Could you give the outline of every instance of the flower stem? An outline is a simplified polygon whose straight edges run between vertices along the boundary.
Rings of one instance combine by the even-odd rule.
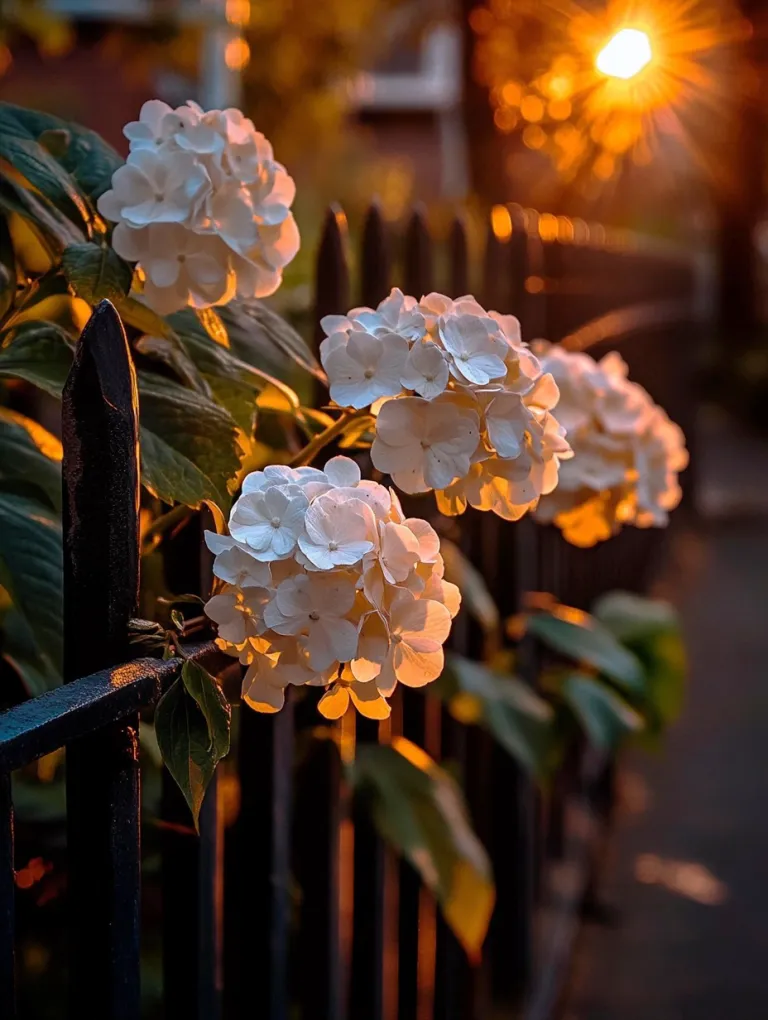
[[[354,410],[346,409],[335,422],[317,435],[288,463],[292,468],[310,464],[318,453],[340,435],[341,435],[350,423],[369,414],[367,409]]]
[[[142,554],[148,553],[154,546],[154,540],[176,525],[184,521],[193,514],[193,510],[184,504],[179,504],[159,517],[144,531],[142,538]]]

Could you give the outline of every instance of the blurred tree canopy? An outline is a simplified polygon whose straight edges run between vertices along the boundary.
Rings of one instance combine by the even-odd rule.
[[[35,43],[40,53],[46,56],[54,57],[66,52],[73,45],[74,34],[70,24],[66,19],[46,10],[41,0],[18,0],[14,3],[7,0],[0,0],[0,76],[10,68],[13,58],[13,49],[20,41],[30,39]]]
[[[227,16],[242,29],[242,63],[243,109],[271,141],[280,160],[290,167],[293,174],[306,177],[323,190],[323,181],[337,173],[340,149],[348,156],[343,137],[349,102],[348,83],[384,54],[392,34],[393,14],[406,5],[404,0],[274,0],[228,0]],[[193,82],[200,77],[200,26],[172,18],[170,10],[148,25],[115,29],[107,39],[107,45],[117,61],[149,76],[157,69]],[[431,2],[415,5],[427,11],[435,6]]]
[[[338,200],[354,218],[377,193],[388,207],[406,204],[412,192],[412,172],[407,159],[388,158],[374,152],[367,141],[365,129],[350,116],[351,84],[361,72],[369,71],[393,49],[393,39],[417,38],[431,22],[445,12],[446,0],[235,0],[227,0],[227,19],[241,31],[237,54],[242,62],[242,108],[272,143],[277,157],[299,184],[296,205],[304,242],[301,252],[287,273],[283,299],[291,292],[291,285],[308,281],[309,265],[304,256],[313,249],[327,203]],[[166,83],[175,79],[179,102],[190,97],[186,84],[200,80],[203,49],[201,35],[205,28],[173,17],[173,5],[160,5],[151,24],[115,27],[103,42],[114,64],[151,82],[161,72]],[[387,202],[388,193],[397,198],[397,202]]]

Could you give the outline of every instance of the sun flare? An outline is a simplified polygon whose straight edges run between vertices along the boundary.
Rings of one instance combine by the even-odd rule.
[[[470,15],[470,25],[477,40],[473,63],[474,77],[488,88],[496,129],[504,135],[519,134],[525,148],[549,155],[563,181],[578,181],[585,187],[613,180],[627,163],[648,166],[660,152],[677,154],[666,160],[666,166],[705,165],[712,126],[727,116],[723,78],[729,66],[729,46],[743,37],[746,27],[733,0],[713,4],[708,0],[606,0],[601,6],[570,0],[484,0]]]
[[[650,63],[653,55],[650,40],[647,33],[635,28],[624,28],[615,34],[600,51],[596,58],[596,67],[603,75],[627,80],[634,77]]]

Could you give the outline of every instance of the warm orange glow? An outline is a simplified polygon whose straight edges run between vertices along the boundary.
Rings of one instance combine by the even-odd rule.
[[[226,0],[225,15],[228,22],[235,25],[244,26],[249,23],[251,14],[251,7],[250,0]]]
[[[559,230],[558,221],[558,217],[552,214],[546,213],[539,216],[539,233],[542,240],[546,242],[550,242],[557,239]]]
[[[494,123],[497,128],[504,133],[509,133],[514,130],[518,123],[519,119],[517,111],[508,107],[499,107],[494,114]]]
[[[567,99],[552,99],[547,106],[547,114],[554,120],[566,120],[571,116],[572,108],[571,102]]]
[[[597,157],[593,166],[593,173],[599,180],[608,181],[612,176],[615,169],[615,161],[613,156],[606,152],[604,152]]]
[[[647,32],[634,28],[625,28],[617,32],[600,51],[596,58],[596,67],[603,75],[626,80],[632,78],[648,65],[652,59],[651,43]]]
[[[727,119],[727,92],[722,81],[729,68],[729,45],[745,37],[745,22],[733,0],[715,4],[708,0],[604,0],[600,5],[580,0],[479,0],[469,19],[476,41],[473,63],[473,77],[488,89],[497,129],[506,134],[519,130],[525,148],[546,152],[565,181],[580,183],[590,194],[598,182],[614,178],[629,161],[646,167],[663,146],[667,153],[677,147],[680,156],[659,167],[705,162],[711,126]],[[542,38],[540,49],[534,60],[521,39]]]
[[[226,65],[230,70],[239,71],[244,69],[247,65],[250,59],[250,48],[246,40],[241,37],[237,37],[230,40],[227,44],[225,51],[225,61]]]
[[[509,81],[501,88],[501,97],[504,103],[510,106],[519,106],[522,98],[522,86],[517,82],[513,81]]]
[[[707,906],[718,906],[727,901],[729,892],[728,886],[714,875],[706,866],[698,862],[662,858],[654,854],[641,854],[635,861],[635,877],[640,883],[660,885],[672,892]]]
[[[554,74],[548,79],[545,92],[554,100],[566,100],[570,98],[573,93],[573,83],[570,77],[564,74]]]
[[[522,137],[525,146],[531,149],[537,150],[543,148],[546,143],[547,137],[543,129],[537,124],[530,124],[524,129]]]
[[[512,237],[513,227],[511,215],[507,207],[503,205],[496,205],[492,208],[491,215],[491,227],[496,238],[504,242],[508,241]]]
[[[531,94],[525,97],[520,104],[520,112],[525,120],[531,122],[537,122],[541,120],[544,115],[545,107],[543,101],[537,96]]]
[[[558,240],[562,243],[573,243],[575,240],[575,229],[572,220],[566,216],[558,216]]]

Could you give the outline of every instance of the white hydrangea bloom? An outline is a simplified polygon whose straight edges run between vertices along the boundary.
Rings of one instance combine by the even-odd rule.
[[[414,343],[408,355],[400,381],[404,388],[412,390],[420,396],[428,400],[433,399],[443,393],[448,384],[450,373],[447,359],[440,347],[430,341]]]
[[[443,645],[461,602],[457,587],[444,580],[439,536],[425,520],[405,517],[395,493],[361,476],[357,463],[341,455],[328,461],[323,470],[274,465],[248,475],[230,515],[228,537],[206,533],[207,546],[215,555],[213,571],[223,584],[206,605],[206,612],[218,625],[218,644],[248,667],[243,681],[242,700],[260,712],[276,712],[282,707],[288,686],[325,686],[319,709],[327,718],[338,718],[351,705],[373,720],[389,716],[388,700],[398,682],[419,687],[437,678],[443,667]]]
[[[359,409],[370,405],[380,398],[398,394],[402,388],[401,378],[409,352],[407,341],[397,334],[384,332],[371,333],[356,327],[346,334],[338,333],[339,340],[325,358],[325,367],[329,377],[331,396],[338,404]]]
[[[295,195],[294,183],[281,164],[275,161],[271,145],[237,109],[205,112],[192,101],[176,109],[155,99],[143,105],[139,119],[123,129],[131,147],[127,162],[113,174],[112,187],[97,200],[100,214],[116,224],[112,244],[120,256],[137,264],[145,280],[144,301],[163,315],[190,305],[200,308],[226,303],[234,297],[261,297],[273,293],[281,283],[283,269],[298,252],[299,234],[290,209]]]
[[[642,387],[627,378],[627,365],[615,351],[596,362],[592,357],[541,342],[537,353],[559,387],[558,418],[565,423],[575,456],[561,467],[557,488],[540,500],[536,519],[559,526],[568,542],[587,548],[616,534],[624,523],[644,527],[665,527],[669,513],[682,498],[677,476],[689,461],[682,432]]]
[[[293,552],[303,528],[304,516],[309,505],[307,497],[300,486],[292,484],[269,486],[257,491],[244,494],[237,502],[230,519],[230,530],[233,538],[254,550],[264,562],[285,558]]]
[[[432,401],[412,396],[386,402],[381,409],[376,423],[376,434],[371,453],[375,468],[391,475],[396,485],[406,492],[413,493],[445,488],[456,478],[465,476],[469,470],[470,458],[480,443],[479,416],[476,410],[464,406],[460,395],[446,394]]]
[[[391,476],[397,487],[410,494],[435,490],[439,508],[446,514],[461,514],[468,505],[495,512],[506,519],[517,520],[557,484],[559,463],[572,455],[556,407],[559,393],[555,382],[521,339],[519,322],[513,317],[485,311],[471,295],[455,299],[433,292],[418,301],[395,288],[377,309],[357,308],[344,315],[326,316],[321,323],[326,335],[319,352],[328,377],[331,396],[340,407],[359,409],[370,406],[377,421],[371,455],[375,468]]]

